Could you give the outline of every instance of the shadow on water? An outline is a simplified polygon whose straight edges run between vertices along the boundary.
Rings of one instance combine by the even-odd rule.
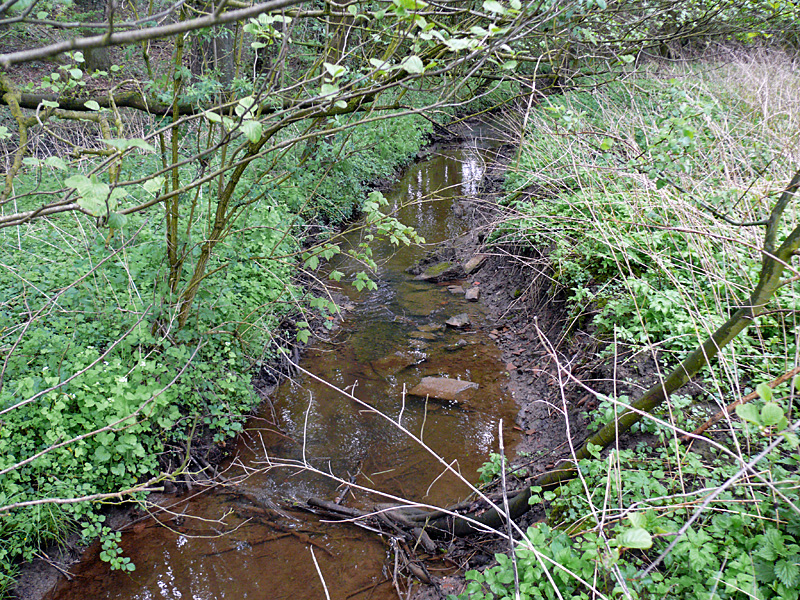
[[[445,505],[463,498],[469,490],[433,456],[375,410],[406,427],[469,481],[477,481],[476,469],[497,446],[498,422],[503,419],[507,446],[513,447],[515,438],[511,426],[516,410],[512,399],[504,392],[505,375],[498,350],[478,326],[459,331],[443,326],[447,318],[466,311],[475,325],[483,320],[480,306],[448,291],[446,286],[415,281],[405,270],[425,253],[425,248],[397,249],[386,243],[374,249],[379,260],[378,289],[369,293],[343,289],[354,305],[332,340],[312,345],[302,360],[302,368],[348,392],[376,409],[370,410],[306,375],[283,383],[240,438],[236,462],[255,472],[237,486],[221,487],[194,497],[172,499],[172,511],[127,528],[120,545],[137,566],[134,573],[111,572],[97,557],[97,549],[75,569],[76,577],[60,586],[53,598],[211,599],[267,598],[271,600],[326,597],[311,555],[313,551],[332,598],[395,598],[386,542],[374,534],[346,525],[321,524],[312,516],[286,508],[313,495],[330,500],[342,494],[342,486],[332,479],[292,469],[263,469],[272,458],[299,461],[305,456],[314,467],[365,487],[418,502]],[[453,211],[454,198],[474,197],[483,172],[482,153],[474,141],[446,149],[410,167],[386,198],[402,223],[414,225],[430,244],[463,234],[467,225]],[[403,394],[426,376],[443,376],[478,382],[478,392],[465,404],[450,404],[408,396]],[[382,499],[378,495],[358,491],[344,499],[344,504],[362,508]],[[343,262],[335,267],[352,275],[360,267]]]

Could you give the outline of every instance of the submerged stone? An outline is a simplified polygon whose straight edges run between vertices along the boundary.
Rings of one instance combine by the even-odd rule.
[[[413,365],[418,364],[424,360],[424,355],[422,356],[414,352],[405,352],[399,351],[395,353],[373,361],[370,363],[376,374],[385,379],[390,377]]]
[[[455,328],[463,328],[469,326],[471,322],[469,315],[465,313],[461,313],[452,317],[446,321],[446,325]]]
[[[441,377],[424,377],[419,384],[410,390],[409,394],[414,396],[427,397],[447,401],[462,402],[467,400],[473,395],[475,390],[479,387],[477,383],[464,380],[460,380]]]
[[[409,333],[409,337],[418,339],[429,340],[437,340],[437,335],[431,332],[423,331],[414,331]]]
[[[466,289],[465,295],[465,299],[468,301],[477,302],[479,298],[480,294],[480,288],[476,286]]]

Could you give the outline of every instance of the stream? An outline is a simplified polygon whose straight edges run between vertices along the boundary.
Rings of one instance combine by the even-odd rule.
[[[125,528],[120,545],[137,567],[133,573],[112,572],[100,559],[96,543],[49,598],[190,599],[279,599],[326,598],[322,578],[332,599],[397,599],[392,581],[393,555],[386,539],[348,524],[320,523],[315,516],[290,507],[312,496],[332,500],[344,494],[343,505],[366,508],[385,499],[312,472],[275,466],[278,462],[307,460],[313,467],[364,487],[426,504],[447,505],[466,497],[468,488],[389,420],[398,421],[474,484],[478,480],[477,469],[498,446],[498,424],[502,418],[506,448],[514,448],[516,437],[512,427],[517,408],[505,389],[507,375],[498,349],[489,337],[482,306],[448,290],[448,286],[418,281],[405,270],[425,254],[426,248],[396,248],[386,244],[375,244],[377,291],[357,292],[349,286],[341,288],[351,306],[330,340],[311,344],[301,360],[302,369],[349,392],[375,409],[371,410],[309,376],[303,374],[282,383],[239,438],[234,462],[224,474],[238,483],[165,499],[169,510]],[[411,165],[385,196],[401,222],[414,226],[429,244],[459,236],[470,226],[460,215],[464,202],[476,196],[491,143],[477,127],[471,137],[458,144],[436,148],[428,158]],[[403,395],[427,375],[475,381],[480,387],[469,401],[456,404]],[[447,318],[467,312],[473,324],[463,330],[444,327]],[[351,276],[361,268],[342,257],[334,267]]]

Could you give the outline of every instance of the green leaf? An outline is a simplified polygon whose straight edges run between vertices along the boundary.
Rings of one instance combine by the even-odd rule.
[[[44,100],[42,100],[41,103],[42,104],[46,107],[53,108],[57,108],[59,107],[59,103],[54,101]]]
[[[736,407],[736,413],[740,418],[744,420],[755,424],[760,426],[760,414],[757,408],[750,404],[743,404]]]
[[[642,513],[636,512],[628,515],[628,519],[631,523],[634,528],[639,528],[643,529],[647,521],[646,516]]]
[[[101,108],[100,106],[97,102],[93,100],[89,100],[84,103],[84,106],[90,110],[94,111],[98,111],[102,109]]]
[[[634,62],[635,58],[633,55],[623,55],[619,57],[621,61],[626,64],[630,64],[630,63]]]
[[[327,83],[323,83],[321,87],[321,91],[320,96],[324,97],[336,95],[339,91],[339,86],[336,84]]]
[[[392,65],[388,62],[384,60],[374,58],[370,58],[369,61],[372,66],[377,69],[382,70],[388,70]]]
[[[108,227],[112,229],[121,229],[126,225],[127,221],[127,216],[123,214],[111,212],[108,217]]]
[[[98,446],[95,452],[95,459],[99,462],[103,463],[108,461],[111,457],[110,452],[103,446]]]
[[[501,65],[501,68],[505,70],[514,70],[518,65],[518,61],[514,60],[508,60]]]
[[[81,79],[83,75],[83,71],[81,69],[77,68],[73,68],[68,71],[70,75],[73,79]]]
[[[262,133],[262,126],[261,122],[254,120],[247,120],[242,123],[241,128],[243,132],[250,142],[255,143],[260,140]]]
[[[218,123],[222,122],[222,117],[218,114],[216,112],[210,111],[205,111],[204,115],[210,122],[214,123]]]
[[[254,118],[257,107],[254,107],[256,103],[252,96],[247,96],[242,98],[241,98],[234,109],[237,116],[243,117],[247,119]]]
[[[649,549],[652,545],[652,536],[644,529],[639,527],[635,527],[624,531],[615,538],[620,547],[636,549]]]
[[[759,383],[756,388],[756,392],[759,397],[766,402],[770,402],[773,397],[773,391],[771,387],[765,383]]]
[[[775,574],[780,581],[787,587],[794,587],[800,579],[800,568],[793,560],[781,559],[775,565]],[[795,559],[799,557],[792,557]]]
[[[155,193],[159,191],[163,185],[165,180],[164,176],[159,176],[148,180],[143,183],[143,187],[146,192],[151,193]]]
[[[483,4],[483,8],[485,11],[499,14],[503,14],[506,12],[506,8],[501,4],[495,0],[484,0]]]
[[[154,152],[155,148],[151,145],[142,139],[136,138],[131,139],[110,139],[104,140],[105,143],[121,151],[127,150],[130,148],[138,148],[150,152]]]
[[[304,266],[311,270],[316,270],[319,264],[319,259],[318,255],[312,255],[305,261]]]
[[[476,42],[473,40],[461,38],[452,38],[445,41],[445,45],[452,51],[456,52],[470,48]]]
[[[66,170],[67,166],[64,160],[57,156],[51,156],[44,160],[45,165],[49,166],[58,170]]]
[[[342,278],[344,274],[343,272],[336,270],[334,270],[330,272],[329,277],[331,280],[339,282]]]
[[[334,103],[335,108],[336,107],[342,109],[346,109],[348,105],[344,100],[339,100]]]
[[[40,167],[40,160],[34,157],[25,157],[22,162],[25,165],[31,167]]]
[[[266,43],[255,41],[256,42],[251,42],[250,46],[254,49],[260,49],[266,47],[267,45]]]
[[[760,416],[761,424],[765,426],[772,426],[778,424],[784,416],[784,412],[779,405],[772,402],[769,402],[762,407]]]
[[[407,73],[412,74],[421,74],[424,70],[424,66],[422,60],[417,55],[413,55],[404,58],[401,62],[400,65]]]
[[[323,65],[326,70],[333,79],[335,79],[347,73],[348,70],[346,66],[335,64],[335,65],[324,61]]]

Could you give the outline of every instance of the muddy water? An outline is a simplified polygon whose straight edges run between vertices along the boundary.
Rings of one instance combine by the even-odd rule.
[[[514,401],[503,393],[505,378],[499,352],[480,327],[483,317],[479,304],[469,303],[443,286],[416,281],[404,271],[426,251],[420,248],[397,250],[389,244],[377,244],[378,290],[360,293],[344,288],[353,306],[331,340],[315,342],[300,365],[319,378],[348,391],[369,406],[358,403],[305,374],[283,384],[240,438],[236,460],[226,475],[239,483],[169,501],[170,511],[126,528],[121,545],[138,567],[132,574],[112,572],[98,560],[96,547],[74,572],[77,577],[58,588],[53,598],[195,599],[246,598],[291,599],[325,597],[320,572],[331,598],[397,598],[391,582],[392,555],[386,540],[352,526],[322,524],[314,517],[291,508],[292,503],[314,496],[333,500],[345,490],[335,479],[276,464],[306,460],[310,466],[362,487],[428,504],[449,504],[464,497],[469,490],[424,448],[396,426],[398,422],[471,482],[477,481],[476,469],[497,446],[498,424],[502,418],[507,445],[513,446]],[[483,169],[481,142],[472,141],[445,149],[410,167],[386,198],[401,221],[415,226],[430,244],[464,233],[467,224],[456,216],[454,206],[475,194]],[[426,400],[402,394],[425,376],[444,376],[475,381],[480,387],[471,401],[459,405]],[[346,495],[345,505],[367,507],[382,497],[355,488]],[[447,329],[442,324],[452,315],[467,312],[474,324],[465,330]],[[352,276],[360,267],[342,260],[336,267]],[[357,245],[359,233],[349,241]]]

